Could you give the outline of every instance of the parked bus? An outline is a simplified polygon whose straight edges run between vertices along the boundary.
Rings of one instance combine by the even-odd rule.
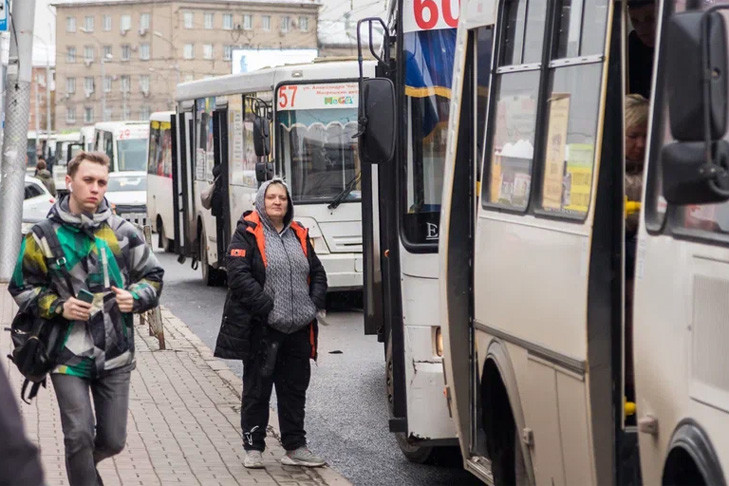
[[[150,128],[149,137],[147,172],[147,218],[154,232],[158,234],[159,246],[166,250],[172,250],[174,243],[174,221],[173,200],[174,194],[172,172],[172,128],[171,121],[176,113],[171,111],[151,113],[149,124]]]
[[[725,347],[729,335],[729,197],[727,114],[727,47],[725,17],[716,9],[728,9],[727,2],[655,2],[657,39],[641,203],[625,198],[627,143],[638,136],[626,130],[624,106],[629,78],[627,2],[592,0],[546,2],[462,0],[458,31],[439,230],[439,303],[444,342],[445,392],[454,419],[465,467],[484,482],[502,484],[726,484],[729,467],[729,388]],[[360,138],[364,172],[373,161],[402,174],[405,162],[388,154],[394,122],[383,116]],[[362,119],[371,120],[370,107],[390,105],[401,94],[382,79],[370,79],[363,85]],[[641,206],[636,245],[626,239],[626,213]],[[428,18],[415,16],[424,24],[445,15],[447,2],[428,2]],[[402,188],[394,200],[404,201],[406,193]]]
[[[412,462],[425,462],[437,456],[436,452],[457,446],[456,433],[443,392],[442,339],[438,299],[438,246],[440,201],[456,33],[457,11],[451,12],[455,17],[428,23],[416,22],[414,16],[422,2],[411,0],[392,0],[389,5],[389,22],[378,22],[382,28],[386,25],[394,45],[387,41],[379,56],[370,41],[370,52],[380,60],[380,70],[394,86],[395,98],[379,104],[368,115],[365,137],[375,140],[378,130],[387,130],[393,136],[394,157],[390,160],[378,153],[363,165],[363,250],[365,266],[364,295],[365,334],[376,334],[385,347],[387,395],[390,417],[389,426],[405,456]],[[400,113],[395,124],[387,122],[396,113]],[[375,83],[372,95],[380,91]]]
[[[50,140],[53,147],[53,154],[54,162],[52,166],[52,174],[57,192],[62,193],[66,192],[66,187],[65,178],[67,171],[67,165],[71,158],[77,154],[81,149],[81,136],[80,132],[70,132],[56,135]]]
[[[174,232],[177,252],[201,265],[203,280],[210,286],[222,281],[224,267],[223,256],[238,219],[245,210],[253,209],[259,183],[275,175],[284,178],[289,185],[298,221],[308,228],[315,250],[326,270],[330,290],[354,290],[362,287],[361,218],[359,179],[360,165],[354,136],[357,132],[358,66],[355,61],[345,62],[319,62],[309,65],[285,66],[179,84],[177,90],[177,115],[173,125],[173,184],[178,184],[180,196],[172,202],[176,217]],[[221,204],[210,211],[201,206],[200,193],[214,182],[213,169],[220,165]],[[366,75],[373,75],[373,64],[366,63]]]

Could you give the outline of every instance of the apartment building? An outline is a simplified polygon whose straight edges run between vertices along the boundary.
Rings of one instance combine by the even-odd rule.
[[[237,48],[279,49],[284,48],[317,48],[318,0],[69,0],[56,3],[56,126],[58,130],[86,125],[105,120],[146,119],[152,111],[174,109],[175,85],[180,82],[231,73],[232,51]]]
[[[54,120],[55,102],[55,88],[53,79],[55,68],[51,66],[33,66],[32,71],[30,97],[30,111],[28,131],[47,132],[50,126],[51,131],[55,130]]]

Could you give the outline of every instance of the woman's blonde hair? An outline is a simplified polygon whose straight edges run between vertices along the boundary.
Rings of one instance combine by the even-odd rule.
[[[647,125],[649,106],[649,102],[646,98],[639,94],[628,94],[625,98],[625,128],[626,130],[633,127]]]

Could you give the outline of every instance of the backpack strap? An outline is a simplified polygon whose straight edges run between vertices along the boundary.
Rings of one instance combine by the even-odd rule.
[[[51,252],[51,258],[54,262],[63,276],[70,292],[71,296],[75,296],[75,292],[71,278],[66,265],[66,259],[55,229],[51,220],[46,218],[37,223],[33,228],[33,232],[41,239],[45,238]]]
[[[32,382],[26,378],[23,383],[21,391],[21,399],[27,404],[31,404],[32,399],[36,397],[39,390],[42,385],[46,389],[46,382],[47,378],[43,378],[43,380],[36,382]],[[33,383],[27,396],[25,396],[29,384]]]

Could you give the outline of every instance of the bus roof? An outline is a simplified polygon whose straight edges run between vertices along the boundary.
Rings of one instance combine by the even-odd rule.
[[[319,62],[311,64],[288,65],[263,69],[248,73],[227,75],[184,83],[177,85],[176,102],[192,100],[213,96],[219,96],[264,90],[272,90],[279,82],[294,81],[299,82],[309,80],[313,81],[355,79],[359,77],[359,69],[357,61],[335,61],[331,62]],[[366,76],[374,76],[375,61],[364,61],[364,72]]]
[[[128,139],[147,138],[149,134],[149,121],[120,121],[116,122],[99,122],[94,125],[94,131],[100,131],[111,132],[115,138],[120,138],[123,134],[123,138]]]
[[[169,122],[171,117],[176,113],[173,111],[161,111],[159,112],[153,112],[150,116],[150,121],[158,121]]]

